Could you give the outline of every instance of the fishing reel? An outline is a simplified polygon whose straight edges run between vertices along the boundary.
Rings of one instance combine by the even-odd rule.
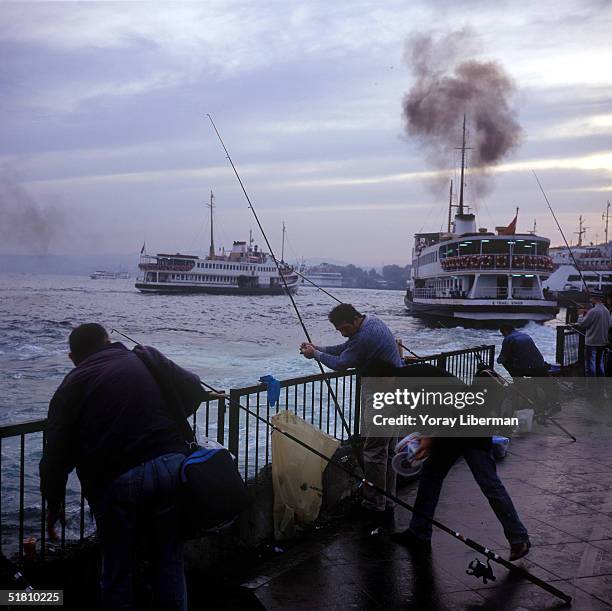
[[[486,585],[488,581],[495,581],[496,577],[494,576],[492,568],[488,559],[487,560],[487,564],[485,564],[477,558],[469,563],[468,569],[466,569],[466,574],[472,575],[478,579],[482,579],[484,584]]]

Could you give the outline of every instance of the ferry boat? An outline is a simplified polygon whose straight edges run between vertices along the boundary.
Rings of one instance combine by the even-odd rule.
[[[417,317],[452,320],[462,324],[498,324],[502,322],[520,324],[530,321],[545,321],[556,317],[559,310],[557,302],[543,284],[554,268],[549,253],[550,240],[534,233],[517,233],[518,208],[514,220],[506,227],[496,227],[496,234],[484,228],[477,228],[475,217],[464,204],[463,190],[465,165],[465,124],[464,120],[461,171],[461,185],[458,205],[452,204],[452,182],[447,232],[416,233],[413,253],[411,277],[404,301],[409,313]],[[457,209],[453,223],[450,222],[453,207]]]
[[[583,245],[582,237],[586,230],[583,225],[583,217],[579,217],[578,244],[570,249],[566,246],[551,249],[551,254],[555,270],[547,281],[546,286],[557,296],[559,304],[563,306],[572,306],[585,304],[589,301],[585,284],[589,291],[594,290],[607,294],[612,293],[612,242],[608,240],[608,227],[610,204],[609,201],[606,211],[602,217],[605,221],[605,242],[600,244]]]
[[[176,253],[172,254],[159,253],[155,255],[146,254],[144,244],[141,252],[139,266],[140,274],[134,286],[143,293],[196,293],[258,295],[273,295],[282,294],[288,290],[292,293],[298,292],[299,278],[291,266],[281,261],[278,268],[272,256],[255,246],[251,237],[248,244],[244,241],[235,241],[229,254],[215,254],[212,217],[213,195],[211,191],[210,207],[211,211],[211,242],[208,256],[204,258],[194,255]]]
[[[129,272],[120,271],[122,272],[114,272],[103,270],[97,270],[89,275],[91,279],[129,279]]]

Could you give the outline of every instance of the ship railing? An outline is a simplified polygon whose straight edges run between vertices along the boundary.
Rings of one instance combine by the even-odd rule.
[[[234,402],[238,402],[266,419],[285,409],[294,413],[330,435],[342,440],[347,439],[327,384],[328,379],[352,434],[359,433],[360,382],[354,371],[310,375],[282,380],[279,401],[272,407],[268,402],[266,386],[262,384],[229,390],[231,401],[217,400],[203,403],[190,420],[199,438],[210,437],[229,448],[236,458],[239,470],[245,478],[261,477],[261,469],[271,464],[271,431],[265,424],[240,409]],[[42,559],[63,554],[68,544],[81,541],[89,537],[96,530],[74,471],[68,478],[65,501],[65,523],[61,526],[59,541],[48,541],[45,527],[46,500],[40,492],[38,466],[46,440],[46,419],[0,426],[0,553],[24,559],[24,548],[28,554]],[[493,366],[495,348],[492,344],[433,355],[418,360],[444,368],[469,384],[480,363]]]
[[[446,271],[475,270],[500,270],[505,269],[529,271],[553,271],[553,261],[549,256],[543,255],[460,255],[446,258],[440,260],[442,269]]]
[[[537,288],[525,288],[517,287],[512,289],[512,297],[522,299],[543,299],[543,295],[541,290]]]

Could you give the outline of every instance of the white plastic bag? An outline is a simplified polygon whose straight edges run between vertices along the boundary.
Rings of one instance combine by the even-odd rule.
[[[294,536],[296,523],[311,523],[318,517],[322,500],[322,474],[328,463],[318,456],[275,430],[272,434],[272,477],[274,496],[274,533],[277,540]],[[280,429],[294,436],[326,456],[331,458],[339,446],[340,441],[317,429],[303,419],[288,411],[283,411],[271,418],[272,423]]]

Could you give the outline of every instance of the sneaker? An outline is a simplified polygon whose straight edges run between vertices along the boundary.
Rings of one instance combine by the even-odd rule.
[[[529,552],[531,545],[530,541],[528,539],[527,541],[513,544],[511,544],[510,551],[509,561],[515,561],[526,556]]]
[[[392,533],[390,538],[395,542],[405,546],[411,550],[426,553],[431,553],[431,541],[427,539],[422,539],[416,536],[409,528],[403,531]]]

